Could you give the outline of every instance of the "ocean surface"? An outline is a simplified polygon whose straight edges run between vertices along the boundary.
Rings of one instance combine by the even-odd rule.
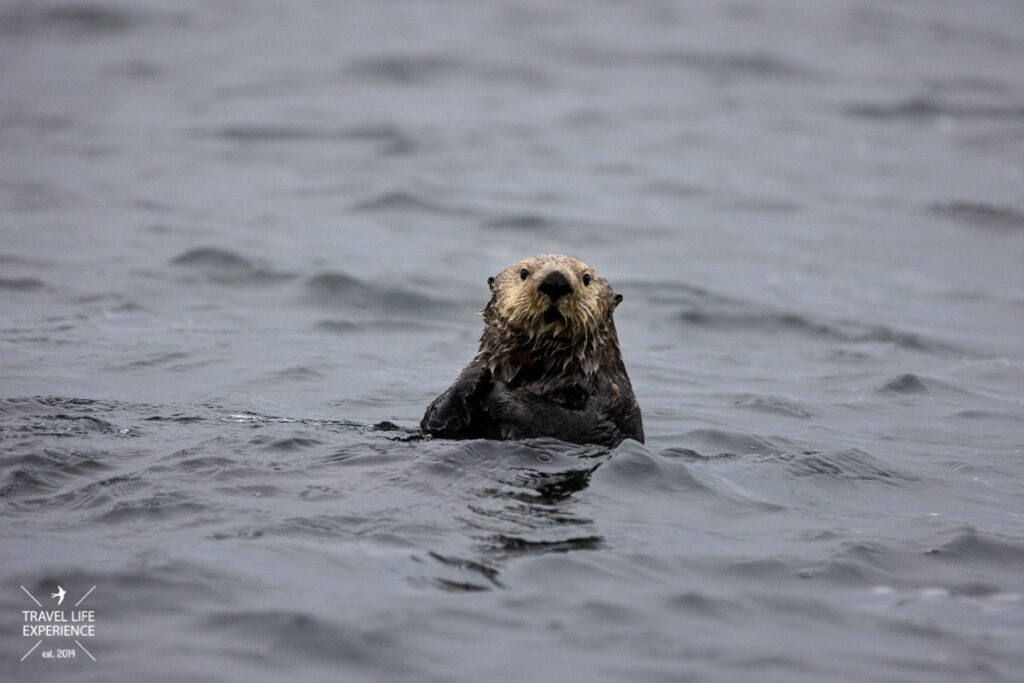
[[[120,0],[0,1],[0,679],[7,681],[815,681],[902,682],[1022,681],[1024,673],[1024,4],[1014,0],[716,2]],[[416,429],[425,407],[474,355],[490,276],[521,258],[548,251],[587,260],[626,298],[616,313],[623,354],[644,414],[647,441],[606,449],[545,440],[518,442],[423,440]],[[26,610],[56,610],[59,587],[67,619],[88,607],[94,636],[36,638],[26,634]]]

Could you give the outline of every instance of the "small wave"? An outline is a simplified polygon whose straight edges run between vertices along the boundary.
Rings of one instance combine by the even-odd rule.
[[[483,502],[467,505],[468,509],[480,517],[469,522],[474,529],[494,531],[500,528],[507,529],[521,529],[525,528],[533,530],[569,526],[589,526],[594,524],[594,520],[574,514],[566,503],[569,497],[556,499],[533,496],[528,490],[502,489],[485,487],[475,491]]]
[[[1010,207],[990,204],[981,202],[954,201],[952,202],[932,204],[929,209],[933,214],[965,222],[980,227],[1000,231],[1015,231],[1024,229],[1024,213]]]
[[[78,437],[99,434],[109,435],[116,434],[122,434],[121,428],[101,418],[86,414],[73,414],[55,413],[57,414],[41,415],[31,422],[22,424],[16,427],[12,431],[23,436],[46,437]]]
[[[741,78],[803,80],[817,78],[816,70],[767,52],[729,52],[695,51],[673,49],[665,50],[631,51],[588,46],[571,50],[570,55],[591,65],[597,63],[607,67],[633,67],[639,65],[658,67],[679,67],[691,69],[719,81]]]
[[[76,510],[101,510],[91,518],[94,520],[110,512],[117,506],[126,505],[131,506],[139,493],[150,488],[151,484],[143,477],[121,474],[93,481],[81,486],[61,491],[55,495],[24,500],[25,504],[48,508],[65,507]]]
[[[200,514],[209,511],[209,506],[182,492],[163,492],[141,499],[123,500],[116,503],[109,509],[93,517],[93,521],[108,524],[123,524],[145,521],[154,522],[158,520],[189,520],[192,524]]]
[[[798,453],[778,453],[771,456],[770,461],[783,463],[788,471],[798,477],[824,477],[828,479],[846,482],[855,482],[868,481],[894,484],[900,482],[915,481],[914,477],[889,466],[883,462],[858,449],[847,449],[838,451],[824,452],[806,451]]]
[[[759,214],[771,213],[796,214],[802,209],[802,205],[798,202],[767,198],[748,198],[717,202],[716,206],[721,209],[754,213]]]
[[[400,85],[414,85],[424,83],[455,71],[460,65],[456,60],[448,56],[426,54],[422,55],[387,54],[355,61],[346,71],[362,79]]]
[[[362,331],[366,329],[364,324],[347,320],[320,320],[315,325],[316,329],[339,334],[345,334]]]
[[[206,418],[194,415],[184,415],[180,413],[175,413],[167,416],[161,415],[156,415],[145,417],[143,420],[153,422],[170,422],[182,424],[192,424],[204,421]]]
[[[288,659],[299,657],[301,661],[327,661],[347,671],[349,667],[373,663],[378,672],[393,672],[405,670],[405,665],[387,658],[388,644],[391,639],[385,632],[360,631],[306,612],[282,610],[233,610],[215,612],[203,618],[198,628],[216,634],[218,638],[230,637],[236,641],[229,648],[237,654],[260,659],[268,652],[275,652],[275,657]]]
[[[666,603],[672,608],[705,618],[713,618],[730,620],[743,619],[749,617],[749,610],[736,601],[713,596],[694,590],[670,597]]]
[[[672,63],[678,63],[707,73],[717,78],[723,78],[740,76],[761,79],[786,79],[803,80],[817,76],[815,70],[766,52],[737,53],[721,52],[669,52],[657,56],[657,60]]]
[[[106,453],[100,451],[43,449],[36,453],[19,455],[13,454],[0,457],[0,467],[13,469],[11,473],[15,478],[29,478],[44,486],[57,486],[74,477],[92,476],[99,472],[109,471],[111,467],[106,461]]]
[[[217,137],[236,142],[253,143],[267,143],[313,141],[320,141],[343,138],[343,133],[337,130],[269,124],[238,124],[216,129],[213,134]]]
[[[421,212],[445,215],[463,215],[468,212],[463,209],[448,207],[409,191],[397,190],[395,191],[388,191],[378,195],[355,203],[352,207],[353,211],[364,212],[397,211]]]
[[[572,444],[553,438],[537,438],[518,441],[502,441],[479,439],[461,441],[435,440],[426,442],[436,454],[430,459],[430,463],[461,468],[473,467],[492,472],[499,468],[502,472],[515,472],[523,469],[531,471],[560,472],[575,468],[593,466],[595,460],[608,455],[610,451],[605,447]]]
[[[771,455],[796,449],[796,445],[779,439],[777,443],[762,437],[748,433],[714,429],[698,429],[687,432],[679,437],[679,440],[692,446],[694,452],[710,453],[715,455],[701,457],[739,456],[752,454],[763,455]]]
[[[33,291],[45,288],[46,284],[43,281],[36,278],[0,278],[0,291],[21,292]]]
[[[1012,538],[991,533],[985,534],[972,527],[962,529],[950,540],[928,551],[928,555],[945,561],[958,562],[982,562],[996,564],[1007,567],[1024,565],[1024,543],[1018,538]]]
[[[26,257],[20,255],[0,253],[0,265],[27,266],[37,268],[50,268],[54,266],[52,262]]]
[[[489,565],[473,560],[447,556],[431,551],[427,555],[445,567],[457,569],[461,576],[455,580],[442,577],[434,579],[436,585],[445,590],[458,592],[486,590],[504,587],[498,579],[499,570]]]
[[[546,472],[528,468],[517,468],[510,471],[511,476],[503,480],[510,485],[530,491],[529,501],[545,504],[552,504],[566,499],[576,493],[585,489],[589,484],[591,476],[596,469],[598,464],[590,467],[574,468],[553,472]]]
[[[809,408],[797,402],[788,399],[772,396],[744,395],[734,400],[734,405],[765,413],[807,419],[814,416],[814,412]]]
[[[438,329],[441,325],[433,320],[424,318],[418,320],[406,318],[392,320],[384,319],[360,320],[356,321],[340,319],[321,320],[314,324],[314,328],[321,331],[341,335],[345,335],[365,332],[412,333]]]
[[[967,92],[980,94],[999,95],[1004,95],[1012,91],[1007,83],[986,76],[974,75],[951,75],[943,77],[930,78],[925,82],[928,89],[937,92],[957,94]]]
[[[223,479],[228,475],[240,471],[244,474],[249,474],[254,471],[237,460],[222,456],[199,454],[203,447],[195,447],[177,451],[168,458],[166,464],[160,465],[157,471],[170,471],[194,474],[212,478]]]
[[[379,539],[380,535],[373,532],[386,526],[391,520],[348,514],[321,514],[307,517],[292,517],[261,527],[249,525],[213,533],[210,538],[217,541],[240,539],[246,540],[275,536],[289,538],[298,536],[324,538],[330,538],[336,540],[357,538],[364,539],[372,538]],[[281,491],[260,487],[257,491],[252,487],[245,487],[245,492],[259,497],[279,495]]]
[[[650,195],[675,199],[687,199],[704,195],[709,193],[709,189],[701,185],[683,182],[676,180],[655,180],[647,183],[641,186],[643,192]]]
[[[249,285],[272,284],[292,279],[295,275],[272,270],[264,265],[241,256],[229,250],[209,247],[201,247],[184,252],[171,261],[172,265],[188,268],[198,275],[211,282],[230,285]]]
[[[495,217],[487,220],[483,223],[483,227],[490,229],[503,230],[528,231],[549,231],[557,228],[557,224],[552,221],[537,214],[509,214]]]
[[[347,467],[371,468],[381,468],[397,462],[403,462],[409,459],[408,454],[384,446],[378,442],[362,442],[343,446],[321,457],[320,462],[330,465],[343,465]],[[387,443],[391,445],[400,440],[396,439],[388,439]],[[444,467],[437,467],[436,472],[444,471]],[[366,429],[363,425],[360,429]]]
[[[519,476],[517,482],[508,482],[499,477],[494,485],[486,485],[475,490],[478,501],[466,506],[473,516],[464,520],[470,528],[485,535],[485,549],[494,550],[493,539],[497,537],[518,537],[528,533],[535,542],[561,542],[568,536],[580,533],[592,536],[594,521],[575,512],[576,502],[573,494],[583,490],[588,484],[587,470],[570,470],[560,473],[551,473],[539,479],[545,483],[524,481]]]
[[[723,306],[735,304],[731,300],[714,294],[705,288],[674,281],[625,280],[616,282],[623,290],[642,295],[645,299],[660,304],[681,306],[685,309]]]
[[[362,125],[357,125],[343,129],[344,136],[348,138],[360,140],[383,141],[391,141],[406,136],[402,129],[394,125],[384,125],[369,123]]]
[[[902,545],[872,541],[846,542],[825,561],[804,569],[802,575],[806,578],[824,579],[846,584],[898,586],[919,586],[926,580],[928,567],[927,555]],[[907,576],[916,577],[911,582]]]
[[[978,394],[967,388],[914,373],[903,373],[890,380],[876,390],[878,394],[887,395],[942,394],[953,396],[981,396],[985,394]]]
[[[151,62],[147,61],[130,59],[119,63],[113,64],[105,69],[105,73],[118,77],[142,80],[154,80],[163,77],[167,72],[161,67]]]
[[[65,456],[55,460],[51,454],[35,456],[22,456],[4,460],[0,466],[6,471],[0,483],[0,501],[16,506],[53,508],[55,502],[63,502],[66,498],[56,501],[49,494],[67,484],[70,477],[87,475],[91,470],[100,470],[106,466],[97,461],[94,467],[87,461],[69,465]]]
[[[341,490],[337,488],[321,484],[308,484],[298,495],[299,498],[313,500],[336,499],[342,496]]]
[[[305,366],[295,366],[290,368],[285,369],[264,375],[251,381],[255,383],[273,383],[298,381],[302,382],[319,380],[324,378],[324,374],[312,368]]]
[[[347,274],[338,272],[327,272],[312,277],[306,284],[307,291],[315,303],[345,306],[360,309],[373,309],[383,312],[415,312],[449,307],[445,302],[406,288],[380,286],[368,284]]]
[[[737,559],[723,565],[723,570],[729,574],[745,578],[752,578],[760,580],[771,578],[776,580],[797,575],[799,570],[791,558],[771,557]]]
[[[6,502],[10,501],[24,492],[31,493],[45,488],[45,485],[40,478],[33,473],[23,469],[13,469],[5,474],[2,481],[0,481],[0,501]]]
[[[372,123],[355,125],[335,130],[309,129],[301,129],[306,137],[297,139],[334,140],[362,143],[372,143],[378,145],[378,152],[383,155],[395,155],[406,154],[416,151],[420,146],[415,136],[395,125],[384,125]]]
[[[310,436],[296,435],[285,437],[276,436],[270,437],[260,435],[250,440],[253,445],[257,445],[269,451],[291,452],[307,450],[322,445],[322,441]]]
[[[952,417],[961,419],[972,420],[990,420],[1005,424],[1006,421],[1017,422],[1024,422],[1024,415],[1003,411],[983,409],[967,409],[957,411],[952,414]]]
[[[437,577],[432,580],[432,584],[448,592],[476,592],[489,590],[486,586],[462,581],[455,581],[441,577]]]
[[[380,125],[368,124],[355,126],[341,130],[341,136],[347,140],[372,142],[380,144],[380,153],[384,155],[395,155],[408,154],[417,150],[420,144],[413,135],[394,125]]]
[[[908,394],[915,394],[928,393],[928,389],[924,381],[916,375],[911,373],[905,373],[891,380],[878,390],[881,393]]]
[[[141,24],[145,18],[136,12],[125,9],[97,4],[86,3],[64,4],[47,7],[37,7],[30,3],[20,3],[0,14],[0,33],[15,35],[23,35],[52,30],[65,32],[72,35],[85,37],[124,32]]]
[[[161,367],[176,367],[183,363],[192,357],[189,353],[178,351],[171,351],[154,354],[149,356],[117,365],[116,369],[123,371]]]
[[[314,276],[310,280],[307,285],[309,289],[333,295],[337,294],[348,295],[355,293],[362,293],[371,289],[361,281],[354,277],[344,273],[334,272],[330,272]]]
[[[35,417],[51,417],[55,415],[54,411],[87,415],[94,413],[108,414],[118,410],[139,411],[150,410],[151,406],[136,404],[127,404],[111,401],[76,397],[56,396],[33,396],[29,397],[16,397],[0,399],[0,415],[20,416],[29,419]]]
[[[555,540],[534,540],[520,537],[499,535],[492,538],[489,548],[490,551],[510,555],[529,555],[553,553],[563,553],[581,550],[596,550],[602,548],[605,542],[604,537],[597,535],[581,536]]]
[[[748,329],[765,331],[789,331],[808,336],[825,338],[845,343],[887,343],[905,349],[933,353],[962,353],[959,349],[947,343],[927,338],[920,334],[896,330],[886,326],[844,321],[820,321],[803,315],[756,308],[752,305],[739,302],[719,303],[699,304],[680,314],[680,318],[686,324],[719,329]]]
[[[884,120],[921,120],[945,117],[959,119],[1015,120],[1024,119],[1024,106],[1014,105],[972,104],[956,104],[946,103],[927,97],[917,97],[894,103],[856,103],[845,106],[845,113],[853,117]]]
[[[211,130],[199,130],[196,134],[204,137],[211,136],[234,143],[251,144],[266,144],[311,142],[318,143],[336,141],[369,142],[381,145],[380,153],[388,155],[410,153],[419,146],[413,137],[396,126],[366,125],[347,128],[327,128],[311,126],[305,127],[291,125],[254,123],[229,125]]]
[[[6,210],[17,212],[42,212],[66,207],[77,202],[82,198],[68,190],[59,188],[50,183],[27,181],[13,183],[5,183],[0,186],[0,201]],[[33,119],[22,124],[39,128],[47,127],[46,122]],[[24,265],[39,265],[26,263]]]
[[[692,475],[684,458],[661,456],[634,442],[625,442],[615,450],[613,455],[593,476],[594,480],[617,488],[628,489],[639,488],[647,490],[658,490],[676,493],[705,493],[711,490]]]

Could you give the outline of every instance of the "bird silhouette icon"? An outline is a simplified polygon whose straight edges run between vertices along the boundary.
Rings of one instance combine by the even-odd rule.
[[[58,587],[58,592],[51,594],[51,598],[58,598],[58,606],[62,605],[66,592],[59,584]]]

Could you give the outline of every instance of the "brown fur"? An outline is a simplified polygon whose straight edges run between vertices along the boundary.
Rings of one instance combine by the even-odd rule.
[[[421,425],[425,432],[439,436],[515,439],[548,435],[579,443],[616,444],[624,438],[644,439],[641,417],[620,352],[612,314],[623,297],[614,293],[608,282],[586,263],[568,256],[543,254],[520,261],[489,280],[492,297],[483,311],[485,326],[476,356],[451,386],[428,407]],[[571,292],[552,298],[544,288],[545,280],[554,273]]]
[[[485,327],[477,357],[497,381],[511,382],[528,379],[572,376],[585,380],[598,372],[605,357],[620,353],[611,314],[622,298],[615,295],[607,281],[586,263],[569,256],[543,254],[526,259],[506,269],[489,281],[492,297],[483,311]],[[558,316],[552,315],[549,299],[536,286],[555,269],[567,275],[573,288],[573,293],[560,299],[555,306]],[[591,279],[588,285],[582,284],[585,274]],[[527,272],[526,280],[520,276],[524,268]]]

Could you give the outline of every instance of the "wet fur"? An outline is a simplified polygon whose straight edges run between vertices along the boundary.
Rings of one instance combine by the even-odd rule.
[[[624,367],[612,315],[620,300],[605,279],[584,262],[567,256],[539,255],[515,264],[490,280],[491,298],[483,312],[485,326],[477,354],[451,386],[428,406],[420,427],[427,433],[438,437],[512,439],[548,436],[576,443],[590,443],[614,446],[626,438],[644,441],[641,414]],[[554,303],[537,286],[556,269],[568,278],[573,292]]]

